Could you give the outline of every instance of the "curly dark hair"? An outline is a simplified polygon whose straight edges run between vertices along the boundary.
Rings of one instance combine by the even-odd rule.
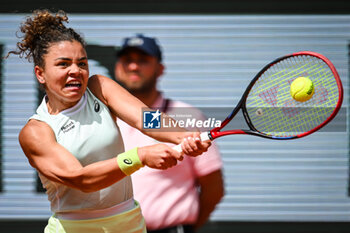
[[[23,39],[17,43],[17,51],[10,51],[7,56],[12,53],[21,56],[19,57],[24,57],[30,61],[33,59],[35,65],[42,67],[44,67],[43,55],[47,54],[49,47],[54,43],[62,41],[77,41],[81,43],[84,48],[86,44],[82,36],[77,33],[74,29],[68,28],[63,24],[64,22],[68,23],[68,18],[66,13],[61,10],[56,13],[53,13],[46,9],[42,10],[37,10],[33,11],[33,15],[26,18],[26,20],[20,25],[20,30],[23,36],[17,36]]]

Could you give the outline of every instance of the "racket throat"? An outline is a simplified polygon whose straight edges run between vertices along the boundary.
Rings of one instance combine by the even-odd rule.
[[[212,140],[217,138],[220,137],[228,135],[239,134],[249,134],[247,133],[251,131],[249,131],[240,129],[235,129],[237,130],[231,130],[225,131],[219,132],[221,131],[211,131],[210,134],[211,138],[212,136]]]

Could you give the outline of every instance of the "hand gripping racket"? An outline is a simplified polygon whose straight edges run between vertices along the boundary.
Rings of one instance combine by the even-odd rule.
[[[203,132],[200,137],[202,141],[213,140],[223,136],[237,134],[247,134],[272,139],[283,140],[300,138],[308,135],[320,129],[333,119],[338,112],[341,106],[343,98],[343,89],[341,81],[337,72],[333,64],[324,56],[315,52],[305,51],[301,51],[278,58],[265,66],[254,78],[248,86],[238,104],[222,123],[219,127],[214,128],[208,132]],[[304,102],[300,102],[293,99],[290,92],[290,86],[294,79],[299,77],[307,77],[313,82],[314,88],[314,93],[311,99]],[[241,110],[248,128],[244,129],[222,130],[236,115]],[[173,148],[180,152],[182,152],[181,145],[178,145]]]

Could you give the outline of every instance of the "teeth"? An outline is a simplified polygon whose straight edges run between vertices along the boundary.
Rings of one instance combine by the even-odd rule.
[[[66,86],[80,86],[82,85],[78,82],[73,82],[66,84]]]
[[[78,81],[72,81],[68,83],[67,82],[66,86],[81,86],[81,83]]]

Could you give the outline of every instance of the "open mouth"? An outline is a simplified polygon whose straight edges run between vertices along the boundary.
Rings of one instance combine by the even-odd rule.
[[[73,82],[66,84],[65,87],[74,87],[79,88],[83,85],[81,83],[77,82]]]

